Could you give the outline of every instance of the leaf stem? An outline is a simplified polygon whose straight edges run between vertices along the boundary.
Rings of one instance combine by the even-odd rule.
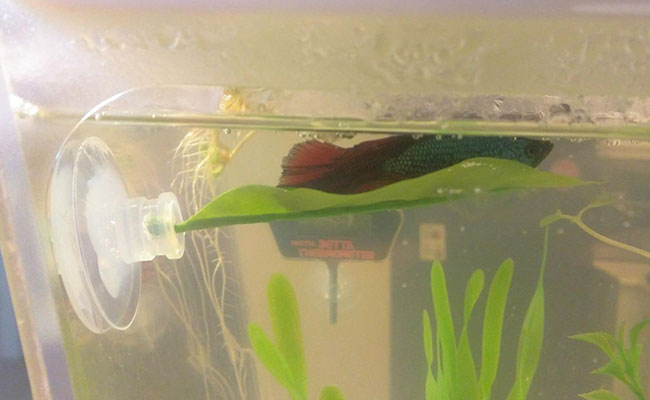
[[[650,259],[650,252],[627,244],[607,237],[595,231],[584,223],[581,218],[583,213],[588,209],[594,207],[589,207],[582,210],[575,216],[565,214],[558,212],[557,215],[559,218],[566,219],[578,226],[586,233],[598,240],[607,244],[632,252],[645,258]]]

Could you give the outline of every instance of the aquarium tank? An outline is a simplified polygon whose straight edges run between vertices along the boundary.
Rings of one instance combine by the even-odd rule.
[[[414,400],[465,400],[650,399],[650,128],[650,8],[643,2],[589,1],[369,1],[353,2],[161,1],[1,0],[0,246],[33,399]]]

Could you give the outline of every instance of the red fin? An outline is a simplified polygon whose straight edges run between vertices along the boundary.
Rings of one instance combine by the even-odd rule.
[[[330,143],[321,142],[316,140],[309,141],[297,144],[291,149],[289,153],[283,160],[282,165],[283,173],[278,186],[299,186],[307,182],[315,180],[325,175],[330,172],[339,157],[345,153],[346,149],[337,146]]]
[[[381,165],[387,159],[395,156],[412,144],[414,140],[411,136],[400,135],[362,142],[350,148],[344,148],[328,143],[312,140],[295,145],[284,159],[282,165],[282,175],[278,186],[305,187],[316,189],[332,193],[356,193],[374,189],[395,181],[400,177],[387,176]]]

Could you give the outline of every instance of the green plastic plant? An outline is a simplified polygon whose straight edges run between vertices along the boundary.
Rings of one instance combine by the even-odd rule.
[[[625,326],[621,325],[618,332],[617,337],[602,331],[595,332],[576,335],[570,337],[573,339],[590,343],[598,347],[609,358],[609,362],[605,365],[593,371],[592,374],[598,374],[611,376],[625,384],[638,400],[645,400],[639,375],[639,367],[641,354],[643,346],[637,342],[641,332],[650,322],[650,317],[639,322],[630,329],[628,336],[629,347],[625,345]],[[590,400],[620,400],[620,398],[610,391],[603,389],[602,389],[579,395],[583,398]]]
[[[544,227],[560,220],[567,220],[576,225],[586,233],[596,239],[607,244],[636,254],[645,258],[650,259],[650,252],[610,238],[596,231],[584,223],[582,217],[587,211],[612,204],[612,200],[606,197],[595,200],[583,208],[575,215],[564,214],[561,210],[557,210],[554,214],[549,215],[543,219],[540,223]]]
[[[595,183],[539,170],[514,161],[494,158],[476,158],[466,160],[448,168],[427,174],[417,178],[405,180],[368,192],[347,195],[333,194],[305,188],[282,188],[259,185],[242,186],[223,193],[215,198],[203,208],[187,220],[174,226],[177,232],[181,232],[219,227],[225,225],[270,222],[275,220],[337,216],[356,213],[365,213],[414,207],[491,193],[518,190],[586,185]]]
[[[280,274],[274,274],[269,281],[267,291],[267,300],[275,344],[258,324],[250,323],[248,327],[249,339],[258,358],[275,379],[288,390],[292,400],[307,400],[307,378],[299,313],[295,293],[290,283],[286,277]],[[320,400],[343,400],[342,394],[336,386],[327,386],[321,391]]]
[[[435,338],[432,332],[429,316],[426,309],[423,313],[423,335],[425,354],[428,368],[425,386],[426,400],[489,400],[498,371],[503,321],[507,297],[509,291],[514,265],[512,259],[506,259],[498,269],[489,290],[485,308],[483,330],[481,364],[480,373],[477,373],[471,350],[468,334],[468,324],[475,305],[482,292],[484,284],[484,275],[482,270],[476,270],[469,279],[465,293],[463,320],[462,330],[457,344],[443,268],[439,262],[434,263],[431,270],[431,287],[436,325]],[[530,303],[521,330],[517,354],[515,380],[507,400],[525,400],[536,371],[543,342],[544,318],[544,302],[543,281],[548,243],[548,228],[545,233],[543,258],[536,290]],[[433,374],[434,362],[434,343],[436,356],[436,375]]]

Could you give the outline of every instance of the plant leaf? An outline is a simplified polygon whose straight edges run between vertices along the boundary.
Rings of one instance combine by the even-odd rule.
[[[579,396],[585,399],[590,400],[622,400],[618,396],[611,392],[603,389],[599,389],[588,393],[580,394]]]
[[[448,378],[443,371],[441,359],[442,359],[441,344],[440,337],[436,334],[436,354],[439,356],[436,358],[437,370],[436,375],[437,383],[435,386],[435,392],[436,394],[434,398],[435,400],[444,399],[449,399],[450,395],[450,386]]]
[[[320,400],[344,400],[344,398],[339,388],[335,386],[327,386],[321,391]]]
[[[526,313],[520,334],[517,355],[515,382],[506,400],[525,400],[527,395],[538,365],[543,343],[544,327],[544,313],[545,315],[543,281],[548,251],[549,229],[548,224],[545,228],[543,249],[542,254],[542,260],[536,290],[532,298]]]
[[[478,268],[471,276],[468,282],[465,293],[464,312],[464,327],[468,324],[469,319],[476,302],[480,296],[484,285],[484,274],[482,270]]]
[[[594,374],[609,375],[618,379],[623,382],[627,384],[627,379],[625,375],[625,371],[620,360],[612,359],[605,365],[592,371],[591,373]]]
[[[306,372],[298,306],[294,291],[289,281],[284,275],[278,274],[273,274],[270,279],[268,285],[267,298],[272,327],[277,346],[291,372],[297,390],[306,398],[307,394],[307,383]]]
[[[437,384],[432,372],[433,356],[433,340],[429,316],[427,311],[423,309],[423,339],[427,364],[427,373],[425,387],[426,400],[432,400],[435,398],[435,394],[437,390]]]
[[[629,332],[630,347],[632,348],[636,347],[641,332],[650,322],[650,317],[639,322],[632,327]]]
[[[431,367],[433,360],[433,340],[429,316],[427,311],[423,309],[423,340],[425,352],[426,361],[428,366]]]
[[[426,400],[432,400],[436,399],[437,385],[437,384],[433,375],[431,367],[429,366],[427,373],[425,385],[425,390]]]
[[[615,351],[611,344],[617,340],[607,332],[598,332],[594,332],[570,336],[571,339],[577,340],[593,344],[600,348],[610,359],[614,357],[614,353]]]
[[[508,399],[509,400],[525,400],[531,383],[537,368],[541,351],[543,340],[544,318],[544,295],[542,289],[538,289],[535,293],[529,307],[521,330],[517,355],[517,362],[515,383]]]
[[[457,351],[457,378],[455,384],[455,397],[459,399],[474,399],[478,400],[480,397],[480,390],[476,374],[474,362],[467,332],[469,320],[474,307],[482,291],[484,282],[484,275],[482,270],[478,269],[471,276],[466,286],[465,295],[463,325]]]
[[[297,391],[296,383],[286,362],[279,350],[270,340],[262,328],[258,325],[254,323],[249,323],[248,328],[249,338],[253,348],[258,358],[275,379],[284,387],[293,392]]]
[[[507,298],[514,267],[512,259],[507,259],[501,264],[496,273],[489,290],[485,310],[483,330],[482,353],[481,366],[479,382],[481,390],[481,395],[483,399],[489,399],[491,394],[491,389],[497,374],[499,361],[503,320]]]
[[[528,189],[577,186],[596,183],[542,171],[514,161],[494,158],[475,158],[466,160],[456,165],[415,178],[401,181],[369,192],[345,195],[327,193],[316,190],[303,188],[281,188],[259,185],[242,186],[223,193],[217,197],[189,219],[175,226],[176,231],[180,232],[217,227],[226,225],[268,222],[276,220],[336,216],[355,213],[363,213],[420,206],[490,193]],[[480,188],[480,194],[476,193],[475,188]]]
[[[455,387],[455,398],[466,400],[479,400],[482,398],[478,379],[476,374],[474,361],[472,355],[467,332],[467,327],[464,327],[460,336],[457,354],[457,377]]]
[[[442,370],[443,374],[442,378],[438,372],[438,381],[448,393],[452,392],[456,374],[456,346],[453,323],[448,296],[445,278],[443,269],[440,263],[436,261],[433,265],[431,271],[431,289],[436,321],[436,333],[442,353],[438,352],[438,360],[442,359]]]

